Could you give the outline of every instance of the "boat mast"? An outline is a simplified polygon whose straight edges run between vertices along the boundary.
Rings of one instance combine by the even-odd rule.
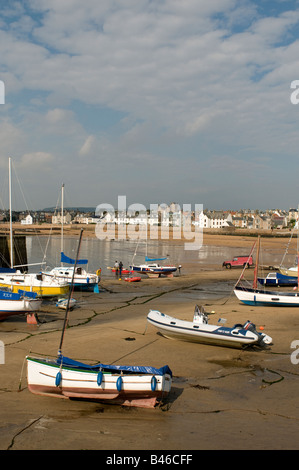
[[[76,266],[79,254],[82,237],[83,231],[83,229],[81,229],[80,234],[77,251],[76,256],[73,273],[72,274],[72,278],[69,290],[68,298],[65,316],[62,331],[60,343],[58,351],[58,356],[61,356],[61,353],[64,336],[65,330],[67,323],[68,318],[70,301],[72,293],[74,280]]]
[[[64,205],[64,183],[62,184],[61,199],[61,254],[64,250],[64,235],[63,231],[64,227],[63,219]],[[63,263],[62,264],[63,266]]]
[[[13,255],[13,242],[12,223],[12,211],[11,192],[11,157],[9,157],[9,204],[10,224],[10,265],[12,269],[13,267],[14,262]]]
[[[256,259],[256,264],[254,272],[254,277],[253,288],[256,289],[257,289],[257,284],[258,268],[259,258],[260,240],[260,236],[258,236],[257,250]]]

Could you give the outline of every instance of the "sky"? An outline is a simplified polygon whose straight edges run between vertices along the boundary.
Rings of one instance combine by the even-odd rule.
[[[0,79],[4,86],[5,101],[0,104],[0,192],[2,204],[7,207],[8,157],[13,161],[13,187],[21,185],[22,197],[14,203],[16,211],[25,208],[37,210],[56,205],[60,195],[61,185],[65,183],[65,204],[73,207],[109,204],[117,209],[118,195],[126,196],[127,206],[137,202],[149,208],[152,203],[202,204],[204,209],[237,210],[243,208],[260,209],[297,207],[299,203],[299,108],[296,91],[299,78],[299,2],[295,0],[84,0],[0,0]]]

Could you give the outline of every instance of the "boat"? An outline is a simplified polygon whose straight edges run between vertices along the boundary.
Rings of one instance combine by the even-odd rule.
[[[135,264],[130,265],[130,269],[141,274],[145,274],[149,277],[159,277],[162,275],[164,275],[168,277],[172,277],[173,273],[177,271],[177,267],[173,266],[166,266],[162,265],[162,266],[157,263],[153,263],[153,261],[155,261],[164,260],[168,258],[149,258],[146,256],[145,258],[146,264],[138,265],[133,265]]]
[[[127,282],[137,282],[141,281],[141,277],[137,276],[134,276],[125,278],[123,279]]]
[[[298,277],[296,276],[289,276],[282,274],[279,272],[270,272],[266,277],[262,278],[258,277],[258,281],[261,285],[270,286],[297,286],[298,284]]]
[[[68,300],[69,299],[63,298],[57,300],[56,305],[57,307],[65,310],[68,308],[68,304],[69,304],[69,309],[72,310],[76,305],[76,299],[73,298],[72,297],[68,303]]]
[[[83,259],[77,260],[77,266],[74,271],[74,259],[67,256],[64,252],[63,218],[64,206],[64,184],[62,185],[61,208],[61,248],[60,259],[61,265],[47,270],[43,271],[44,275],[64,282],[70,285],[73,278],[73,285],[74,289],[83,290],[96,290],[100,281],[101,273],[101,269],[97,269],[96,273],[89,273],[82,265],[88,265],[88,259]],[[66,267],[65,264],[71,265]],[[75,273],[74,278],[73,277],[73,272]]]
[[[128,269],[122,269],[122,274],[129,274],[131,271]],[[112,272],[117,273],[119,272],[119,269],[113,268],[112,268],[111,272],[112,270]]]
[[[299,307],[299,291],[283,292],[260,289],[257,288],[258,272],[259,247],[260,245],[260,237],[258,237],[257,256],[255,269],[254,276],[253,287],[248,287],[240,283],[244,272],[244,269],[239,279],[234,288],[234,292],[237,298],[242,302],[247,305],[258,306],[272,306],[295,307]]]
[[[296,277],[298,277],[298,266],[293,266],[289,268],[286,268],[280,267],[279,270],[280,273],[285,276]]]
[[[159,265],[156,261],[162,261],[167,259],[167,257],[159,258],[151,258],[147,256],[147,242],[146,245],[146,249],[145,264],[139,264],[141,265],[134,264],[134,259],[136,255],[138,244],[137,245],[133,257],[131,265],[129,267],[131,271],[136,272],[140,274],[145,274],[149,277],[153,277],[157,278],[163,275],[169,277],[173,277],[173,273],[177,271],[177,267],[173,266],[169,266]],[[138,242],[139,244],[139,239]]]
[[[95,273],[90,273],[81,267],[77,267],[75,271],[74,282],[74,289],[83,290],[89,290],[93,289],[97,286],[100,281],[101,270],[100,269]],[[55,267],[47,271],[43,271],[43,276],[62,281],[70,285],[74,269],[73,265],[69,267],[59,266],[61,267]],[[61,259],[66,259],[63,257],[63,253],[60,254],[62,255]],[[71,258],[68,258],[70,263]]]
[[[137,266],[135,265],[130,266],[130,269],[135,272],[148,275],[148,277],[159,277],[162,275],[169,276],[167,277],[172,277],[174,272],[178,269],[174,266],[162,266],[156,263],[151,263],[153,264],[145,264]]]
[[[27,356],[27,367],[28,387],[29,391],[35,394],[65,398],[73,398],[96,401],[127,406],[150,408],[155,407],[158,400],[166,397],[170,391],[172,374],[168,366],[159,369],[152,367],[126,366],[117,366],[101,364],[88,365],[60,355],[57,360],[44,359]]]
[[[40,273],[37,274],[33,273],[23,273],[17,270],[16,273],[8,274],[4,273],[0,273],[0,288],[6,288],[10,289],[14,293],[18,293],[20,287],[23,291],[36,293],[38,297],[53,297],[67,295],[69,290],[69,284],[62,280],[50,277],[47,278],[44,274]]]
[[[295,307],[299,307],[299,292],[294,292],[282,293],[275,291],[269,291],[261,289],[250,288],[239,286],[235,286],[234,292],[238,299],[242,302],[247,305],[256,306],[272,306]]]
[[[58,351],[56,359],[27,356],[27,373],[28,389],[34,394],[65,398],[96,401],[127,406],[153,408],[158,401],[166,397],[171,390],[172,372],[168,366],[158,368],[145,366],[115,365],[110,365],[99,363],[91,365],[80,362],[67,357],[62,354],[62,345],[66,327],[68,320],[70,292]],[[79,242],[80,247],[83,229],[81,230]]]
[[[264,333],[258,333],[255,326],[252,322],[248,321],[244,324],[237,324],[232,327],[227,327],[220,323],[225,323],[225,319],[219,319],[217,325],[210,325],[208,322],[208,316],[203,307],[199,307],[196,305],[192,322],[178,319],[155,310],[150,310],[147,319],[150,324],[157,328],[162,335],[168,338],[200,343],[237,348],[244,348],[248,346],[256,345],[263,347],[272,343],[272,338]]]
[[[42,303],[42,299],[37,298],[37,295],[33,293],[29,293],[21,290],[17,293],[12,292],[8,290],[0,290],[0,320],[4,320],[14,315],[19,315],[32,314],[38,311]]]
[[[67,294],[69,290],[69,285],[65,282],[55,278],[50,279],[45,277],[41,272],[37,273],[24,273],[22,272],[14,266],[12,219],[11,194],[11,158],[9,158],[9,189],[10,235],[10,269],[5,271],[5,270],[0,273],[0,288],[5,288],[12,291],[14,293],[18,293],[19,289],[29,292],[34,292],[40,297],[45,297],[62,296]]]

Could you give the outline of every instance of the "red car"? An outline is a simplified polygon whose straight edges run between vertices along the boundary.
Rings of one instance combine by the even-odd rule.
[[[253,265],[253,261],[252,256],[247,256],[249,255],[245,256],[238,256],[233,258],[232,260],[226,261],[223,262],[223,268],[224,266],[228,269],[231,269],[231,267],[248,267],[248,268]]]

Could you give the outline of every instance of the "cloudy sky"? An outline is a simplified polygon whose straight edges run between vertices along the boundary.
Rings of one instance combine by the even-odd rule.
[[[154,203],[202,204],[208,209],[271,208],[297,207],[299,203],[299,106],[291,102],[291,83],[299,78],[299,1],[247,0],[99,0],[1,0],[0,5],[0,78],[5,86],[5,104],[0,104],[0,182],[5,189],[9,155],[28,206],[34,210],[56,205],[62,183],[65,183],[66,203],[71,206],[96,206],[103,202],[117,207],[117,195],[126,195],[128,205],[138,202],[147,206]],[[5,192],[0,189],[1,199],[5,201]]]

